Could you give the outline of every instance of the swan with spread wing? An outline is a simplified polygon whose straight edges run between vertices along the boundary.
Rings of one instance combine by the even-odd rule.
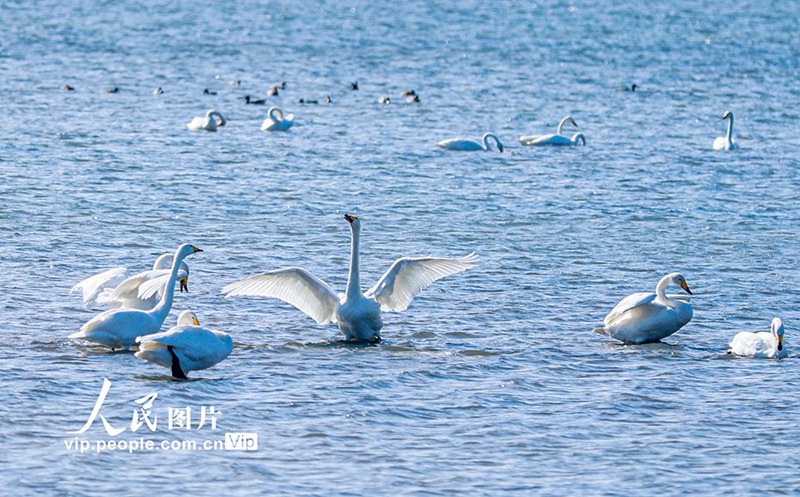
[[[221,290],[226,296],[251,295],[276,298],[287,302],[310,316],[319,324],[336,323],[347,341],[380,341],[380,331],[382,327],[381,312],[403,311],[422,290],[437,280],[473,267],[477,264],[478,257],[474,253],[458,258],[399,258],[368,292],[362,292],[360,282],[359,248],[361,224],[357,217],[344,214],[351,230],[351,255],[349,276],[345,295],[337,295],[331,287],[304,269],[296,267],[276,270],[250,277],[226,286]]]

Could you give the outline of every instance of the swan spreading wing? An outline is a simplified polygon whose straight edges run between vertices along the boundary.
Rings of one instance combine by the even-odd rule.
[[[365,297],[374,297],[377,302],[381,304],[381,311],[402,311],[407,309],[409,304],[422,290],[441,278],[463,271],[476,265],[479,258],[474,252],[464,257],[458,258],[411,258],[405,257],[397,260],[391,267],[380,279],[375,286],[365,293]]]
[[[81,291],[84,305],[88,307],[98,303],[96,298],[107,288],[114,288],[125,279],[127,272],[127,268],[123,267],[117,267],[106,271],[85,279],[75,285],[71,288],[70,293]]]
[[[130,278],[122,283],[129,289],[138,288],[137,298],[145,300],[149,299],[164,289],[165,285],[169,280],[171,270],[167,269],[161,270],[150,270]],[[177,273],[176,281],[179,281],[189,276],[189,272],[182,268]],[[115,293],[124,285],[120,285],[110,297],[115,299]],[[122,288],[121,292],[127,289]]]
[[[253,276],[226,286],[222,289],[222,293],[226,294],[226,298],[239,295],[250,295],[277,298],[294,306],[311,317],[319,324],[325,324],[336,321],[335,314],[339,302],[339,298],[330,286],[303,269],[297,267],[276,270]]]

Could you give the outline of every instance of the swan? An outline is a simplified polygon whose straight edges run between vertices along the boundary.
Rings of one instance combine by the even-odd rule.
[[[275,270],[251,277],[225,286],[221,291],[228,297],[242,295],[253,295],[277,298],[291,304],[311,317],[319,324],[336,323],[346,340],[380,342],[380,331],[382,327],[381,312],[404,311],[416,295],[432,283],[444,277],[463,271],[476,265],[478,258],[474,253],[461,258],[411,258],[405,257],[398,259],[370,290],[362,294],[360,283],[359,249],[361,224],[357,217],[345,213],[344,218],[349,223],[351,232],[351,251],[349,276],[345,295],[337,295],[331,287],[304,269],[295,267]]]
[[[480,141],[462,138],[456,138],[444,140],[436,143],[436,145],[449,150],[474,151],[489,151],[489,138],[493,138],[500,153],[504,150],[502,143],[493,133],[485,133]]]
[[[178,324],[165,332],[137,337],[136,341],[139,345],[139,350],[134,356],[170,369],[175,378],[187,379],[186,374],[191,371],[210,368],[225,359],[233,351],[233,341],[229,334],[219,331],[206,329],[201,326],[194,312],[187,310],[181,313],[178,319]]]
[[[635,293],[627,297],[617,304],[604,320],[604,327],[593,329],[594,332],[619,340],[627,344],[636,344],[657,342],[677,331],[692,319],[693,311],[688,297],[676,295],[665,295],[666,288],[670,285],[677,285],[691,295],[692,294],[683,276],[678,273],[672,273],[665,276],[658,282],[655,293]]]
[[[140,286],[144,283],[151,280],[168,277],[173,260],[173,254],[167,253],[158,257],[153,265],[153,269],[135,274],[130,276],[130,270],[125,267],[113,268],[85,279],[75,285],[71,289],[69,293],[82,292],[84,306],[88,308],[100,305],[108,305],[111,309],[120,307],[150,310],[157,304],[162,292],[158,291],[147,298],[140,297]],[[185,262],[181,262],[178,277],[180,292],[188,291],[189,267]],[[161,288],[165,280],[162,279]]]
[[[111,348],[128,350],[137,337],[157,333],[161,327],[171,308],[174,294],[174,288],[181,262],[186,257],[202,250],[190,244],[182,244],[175,252],[169,276],[166,280],[164,291],[159,302],[153,309],[146,311],[135,309],[113,309],[105,311],[96,316],[83,325],[79,332],[69,335],[69,338],[81,338]]]
[[[788,356],[788,352],[786,348],[783,344],[784,328],[783,322],[780,318],[774,317],[771,323],[770,332],[741,332],[737,334],[731,342],[728,354],[734,354],[740,356],[763,358],[784,358]]]
[[[268,111],[268,118],[262,123],[261,130],[264,131],[286,131],[293,125],[294,119],[294,114],[287,114],[285,117],[282,110],[276,107],[271,107]]]
[[[558,146],[567,145],[576,146],[580,144],[584,146],[586,145],[585,135],[579,132],[574,134],[571,138],[561,135],[543,135],[535,139],[522,143],[527,146],[538,146],[551,145]]]
[[[217,111],[212,109],[207,111],[205,117],[194,117],[191,122],[186,125],[188,129],[195,131],[202,131],[200,130],[216,132],[219,127],[224,126],[227,122],[225,118]]]
[[[729,150],[738,149],[738,145],[733,138],[732,130],[734,121],[734,117],[732,111],[728,111],[723,115],[722,119],[729,119],[726,136],[724,137],[716,137],[713,144],[713,150]]]
[[[556,134],[536,135],[526,135],[520,136],[518,140],[521,144],[526,146],[531,145],[541,145],[546,143],[538,142],[538,140],[545,140],[557,136],[563,135],[563,127],[567,122],[578,128],[578,124],[570,115],[566,115],[559,123]],[[536,142],[538,143],[531,143]]]

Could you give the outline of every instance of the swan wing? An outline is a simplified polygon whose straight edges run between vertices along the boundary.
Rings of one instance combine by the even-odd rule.
[[[339,298],[329,285],[314,276],[304,269],[296,267],[276,270],[253,276],[226,286],[221,290],[227,297],[242,295],[251,295],[276,298],[288,303],[302,311],[311,317],[319,324],[326,324],[335,321],[335,313],[339,302]]]
[[[456,258],[399,258],[380,279],[375,286],[366,292],[365,296],[372,297],[381,304],[381,311],[404,311],[410,303],[422,290],[441,278],[463,271],[477,265],[478,257],[474,252],[464,257]]]
[[[605,318],[604,321],[607,326],[625,312],[637,307],[643,306],[653,301],[656,297],[656,293],[641,292],[630,295],[619,302]]]
[[[151,270],[139,274],[135,283],[138,288],[137,298],[145,300],[149,299],[163,290],[169,279],[171,270],[163,269],[165,270]],[[179,269],[177,274],[176,281],[186,278],[190,274],[184,269]]]
[[[97,297],[107,288],[113,288],[123,281],[127,275],[127,268],[123,267],[117,267],[103,272],[85,279],[75,285],[71,288],[70,293],[81,291],[84,305],[88,307],[97,304]]]

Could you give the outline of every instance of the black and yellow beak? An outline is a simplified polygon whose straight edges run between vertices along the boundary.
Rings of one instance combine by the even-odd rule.
[[[782,351],[783,349],[782,340],[783,342],[783,335],[777,335],[777,340],[778,344],[777,345],[777,349],[778,351]]]
[[[195,253],[200,252],[204,251],[203,250],[193,245],[191,247],[194,251]]]
[[[693,295],[693,294],[689,288],[687,283],[684,281],[682,281],[680,285],[682,289],[686,291],[689,295]]]
[[[357,219],[357,217],[347,214],[345,214],[344,217],[349,223],[351,223]]]
[[[200,325],[199,321],[195,315],[192,319],[194,326],[200,326]]]
[[[189,292],[188,287],[188,277],[187,277],[180,280],[179,279],[180,287],[180,292],[184,292],[188,293]]]

